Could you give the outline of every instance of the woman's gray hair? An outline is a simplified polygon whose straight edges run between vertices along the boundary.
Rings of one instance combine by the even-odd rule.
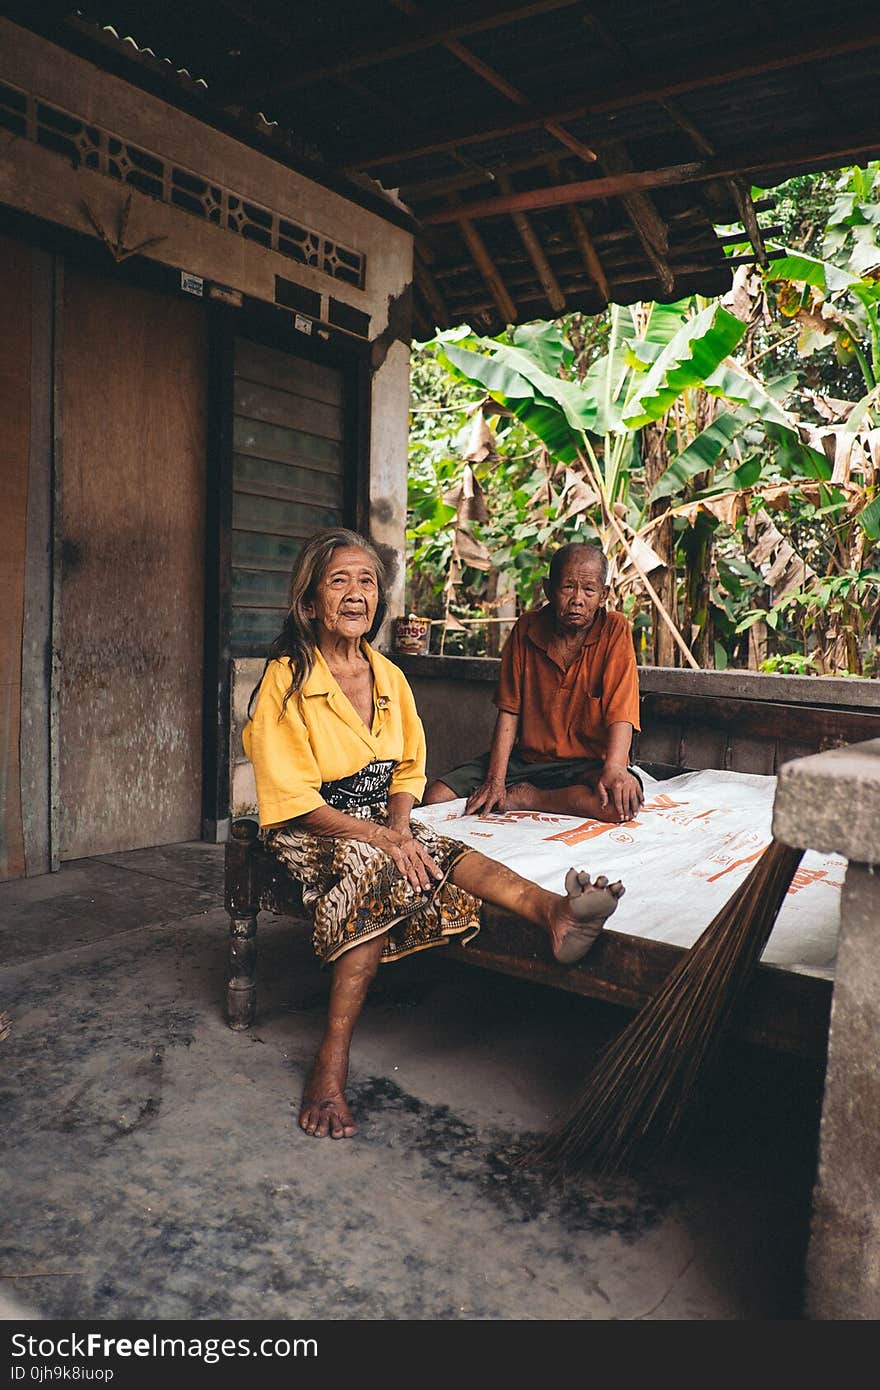
[[[288,613],[281,631],[271,644],[266,664],[273,659],[287,659],[291,670],[291,683],[282,700],[281,716],[292,695],[302,687],[313,666],[317,644],[313,621],[306,611],[315,598],[318,583],[325,572],[335,551],[341,548],[356,547],[366,552],[375,568],[378,592],[378,602],[373,622],[365,635],[367,640],[372,640],[381,627],[387,612],[386,577],[384,565],[377,551],[368,540],[353,530],[339,527],[319,531],[306,542],[294,562],[289,585]],[[260,683],[251,696],[252,702]]]

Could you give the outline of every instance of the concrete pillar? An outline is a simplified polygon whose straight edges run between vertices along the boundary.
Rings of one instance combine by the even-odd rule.
[[[405,589],[405,538],[407,503],[409,406],[409,344],[399,340],[394,342],[372,379],[372,387],[369,527],[371,538],[381,554],[388,573],[389,620],[404,613]]]
[[[781,768],[774,807],[773,836],[793,846],[843,854],[849,861],[841,903],[841,925],[833,994],[828,1061],[821,1119],[818,1174],[814,1195],[807,1265],[806,1314],[811,1319],[880,1319],[880,978],[880,739],[795,760]]]

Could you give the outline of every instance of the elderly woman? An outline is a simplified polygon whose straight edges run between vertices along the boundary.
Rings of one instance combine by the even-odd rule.
[[[352,1033],[377,966],[458,936],[467,942],[478,932],[480,898],[507,908],[546,929],[555,959],[572,964],[587,952],[624,891],[622,885],[570,869],[562,896],[547,891],[487,857],[409,818],[425,787],[425,740],[411,691],[401,671],[369,644],[385,618],[384,573],[380,558],[368,542],[352,531],[336,529],[318,533],[304,546],[292,570],[289,615],[274,645],[256,695],[253,717],[244,732],[244,747],[254,766],[261,823],[268,846],[302,885],[304,903],[313,916],[315,951],[333,971],[326,1028],[301,1102],[299,1124],[308,1135],[348,1138],[356,1131],[345,1097]]]

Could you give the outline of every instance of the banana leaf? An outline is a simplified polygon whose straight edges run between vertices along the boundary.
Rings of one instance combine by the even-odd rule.
[[[825,455],[803,442],[797,432],[788,427],[765,421],[764,430],[769,440],[776,446],[775,461],[788,476],[806,476],[826,482],[832,475],[832,467]]]
[[[732,362],[723,362],[703,382],[704,389],[717,397],[751,408],[763,419],[791,429],[792,419],[778,403],[762,383]]]
[[[827,295],[847,290],[860,301],[876,329],[876,318],[877,306],[880,302],[880,284],[868,274],[862,277],[827,260],[823,260],[801,253],[789,252],[784,257],[771,261],[764,274],[767,280],[790,280],[806,283]],[[867,257],[869,265],[873,258],[869,252]]]
[[[723,363],[704,383],[705,389],[715,396],[737,403],[754,412],[753,421],[760,424],[768,438],[776,445],[776,462],[791,476],[798,474],[824,480],[831,476],[831,466],[823,453],[804,443],[796,427],[796,422],[777,402],[763,384],[733,363]]]
[[[630,428],[638,428],[662,417],[684,389],[703,385],[738,343],[746,329],[746,325],[719,305],[710,305],[681,327],[673,336],[649,372],[625,410],[622,422]]]
[[[763,468],[763,461],[759,455],[753,455],[736,468],[715,477],[711,486],[703,491],[695,494],[693,500],[697,501],[725,492],[750,488],[759,481]]]
[[[529,352],[524,349],[495,343],[490,340],[476,340],[492,349],[492,356],[450,344],[441,347],[441,360],[466,379],[479,382],[495,397],[516,411],[516,403],[539,399],[545,407],[553,402],[563,413],[570,428],[575,431],[594,431],[598,407],[580,383],[561,380],[544,371]]]
[[[878,496],[857,515],[856,520],[871,540],[876,541],[880,540],[880,496]]]
[[[666,346],[687,321],[687,316],[693,304],[693,296],[667,304],[653,303],[642,341]]]
[[[679,454],[672,460],[651,491],[650,502],[674,494],[695,476],[715,466],[721,456],[745,429],[758,418],[758,412],[749,408],[739,408],[719,415]]]
[[[827,294],[847,289],[859,284],[859,278],[828,261],[824,261],[812,256],[797,252],[788,252],[785,256],[772,260],[765,270],[765,279],[770,280],[793,280],[808,284]]]
[[[880,390],[876,388],[862,397],[856,404],[846,419],[846,433],[857,434],[862,428],[869,413],[873,415],[880,415]]]
[[[570,366],[574,356],[572,348],[567,342],[561,329],[555,322],[538,321],[515,328],[512,335],[514,346],[521,347],[532,354],[540,367],[554,378],[558,377],[560,366]]]
[[[735,407],[720,414],[669,465],[651,491],[650,501],[674,494],[693,477],[714,466],[737,437],[750,425],[757,424],[776,447],[774,461],[789,476],[801,475],[826,480],[831,476],[832,469],[825,455],[804,443],[789,417],[760,383],[732,365],[724,364],[703,384],[712,394],[735,403]]]

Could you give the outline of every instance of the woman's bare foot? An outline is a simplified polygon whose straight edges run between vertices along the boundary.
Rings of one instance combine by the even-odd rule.
[[[620,880],[609,885],[607,876],[601,875],[592,883],[589,873],[571,868],[565,878],[566,896],[558,899],[551,914],[550,927],[553,955],[561,964],[573,964],[585,956],[601,932],[605,921],[616,909],[619,900],[625,890]]]
[[[357,1129],[344,1096],[347,1066],[323,1062],[319,1056],[316,1060],[303,1093],[299,1117],[300,1127],[308,1134],[315,1137],[348,1138],[354,1136]]]

